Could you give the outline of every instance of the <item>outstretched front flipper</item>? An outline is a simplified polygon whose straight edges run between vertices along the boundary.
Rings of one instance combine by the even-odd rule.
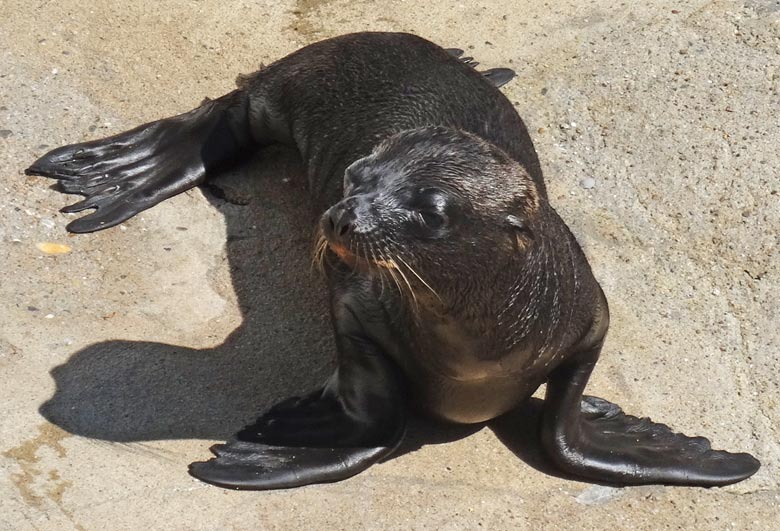
[[[190,112],[146,124],[124,133],[98,140],[61,147],[51,151],[32,164],[25,172],[29,175],[38,175],[59,179],[62,192],[84,195],[86,199],[73,205],[63,208],[61,212],[72,213],[94,208],[98,211],[71,222],[66,228],[71,232],[81,233],[97,231],[116,225],[166,199],[202,183],[208,172],[233,161],[252,144],[248,128],[247,99],[243,91],[235,91],[227,95],[207,102]]]
[[[362,471],[392,452],[395,447],[333,448],[293,447],[266,445],[237,440],[223,445],[217,445],[211,449],[217,457],[209,461],[190,464],[190,473],[198,479],[217,486],[245,490],[267,490],[298,487],[309,484],[333,482],[346,479]]]
[[[332,284],[343,283],[332,291],[332,304],[338,351],[338,367],[324,388],[302,398],[290,398],[273,407],[255,422],[238,433],[231,442],[211,448],[216,457],[206,462],[192,463],[190,473],[196,478],[222,487],[257,490],[288,488],[311,484],[337,481],[351,477],[392,453],[402,440],[406,424],[406,405],[402,373],[374,338],[371,323],[361,323],[361,316],[371,315],[362,304],[376,304],[369,300],[354,297],[350,288],[338,274],[330,277]],[[339,265],[342,274],[350,274],[349,269]],[[326,262],[327,271],[334,272]]]
[[[274,407],[254,423],[237,434],[234,440],[210,448],[216,457],[206,462],[197,462],[190,465],[190,473],[198,479],[222,487],[251,490],[263,490],[289,488],[315,483],[333,482],[346,479],[362,471],[392,453],[401,442],[405,425],[401,418],[386,418],[377,424],[374,419],[364,420],[353,418],[346,412],[340,400],[325,389],[302,399],[289,399]]]
[[[273,407],[255,422],[238,433],[232,441],[211,447],[215,457],[205,462],[197,462],[190,465],[190,474],[203,481],[222,487],[251,490],[263,490],[289,488],[310,484],[332,482],[346,479],[362,471],[392,453],[401,442],[405,428],[405,411],[401,396],[397,394],[399,382],[389,366],[372,363],[361,368],[361,376],[366,376],[368,371],[379,377],[374,383],[380,383],[382,376],[381,369],[389,368],[388,379],[383,384],[384,389],[367,389],[341,397],[336,390],[344,387],[336,372],[326,388],[303,398],[291,398]]]
[[[557,369],[548,381],[543,419],[542,442],[546,451],[561,470],[587,479],[625,485],[660,484],[699,486],[719,486],[734,483],[750,477],[759,469],[760,463],[749,454],[712,450],[709,441],[702,437],[690,437],[672,431],[668,426],[625,414],[619,407],[602,399],[581,396],[601,348],[600,344],[591,350],[581,353],[579,359]]]

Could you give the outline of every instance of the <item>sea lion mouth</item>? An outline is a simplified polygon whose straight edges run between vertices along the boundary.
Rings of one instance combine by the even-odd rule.
[[[318,226],[318,238],[314,249],[313,262],[323,270],[329,250],[343,263],[357,271],[367,272],[377,277],[383,289],[386,284],[395,284],[401,294],[409,297],[416,309],[418,305],[418,293],[431,293],[437,301],[442,301],[441,297],[418,272],[413,259],[392,239],[380,231],[376,231],[376,226],[371,223],[371,218],[361,218],[354,207],[350,202],[356,202],[356,198],[347,198],[324,213]]]
[[[413,281],[417,281],[423,286],[423,292],[429,292],[440,302],[444,302],[439,295],[417,272],[406,260],[399,256],[387,256],[387,252],[379,242],[358,242],[356,245],[358,249],[362,249],[363,253],[355,253],[351,245],[347,246],[340,242],[329,240],[323,231],[319,229],[317,240],[313,254],[313,265],[319,266],[322,271],[325,258],[329,250],[333,252],[341,262],[356,270],[376,272],[381,280],[383,289],[386,281],[395,285],[402,296],[407,296],[412,303],[413,308],[418,309],[418,290],[413,287]]]
[[[328,241],[327,245],[342,261],[349,262],[356,261],[360,259],[354,253],[344,246],[340,244]]]
[[[361,256],[356,253],[348,246],[341,242],[328,238],[321,225],[317,231],[312,256],[312,264],[322,270],[325,258],[329,250],[333,252],[340,261],[352,267],[369,267],[381,265],[367,256]],[[379,262],[384,263],[384,261]]]
[[[315,244],[314,255],[315,262],[322,264],[328,249],[334,253],[340,261],[352,267],[364,269],[398,269],[395,261],[387,257],[384,251],[386,244],[380,240],[355,230],[355,225],[358,218],[353,208],[344,208],[340,203],[327,211],[321,219],[317,231],[317,243]]]
[[[358,255],[349,248],[340,243],[329,241],[325,238],[325,246],[331,250],[343,262],[350,266],[377,267],[387,269],[397,269],[397,265],[394,260],[388,259],[365,256]]]

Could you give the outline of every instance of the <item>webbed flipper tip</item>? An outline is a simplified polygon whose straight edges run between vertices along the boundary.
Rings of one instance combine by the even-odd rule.
[[[563,470],[588,479],[626,485],[659,484],[708,487],[728,485],[744,480],[756,473],[761,463],[751,455],[712,449],[710,441],[703,437],[693,437],[675,432],[667,425],[626,414],[616,405],[597,397],[583,396],[579,429],[572,432],[561,426],[561,432],[570,432],[548,445],[546,449],[558,466]]]
[[[189,473],[197,479],[220,487],[244,490],[266,490],[290,488],[311,484],[332,482],[346,479],[364,470],[393,451],[394,447],[336,448],[273,446],[264,444],[237,440],[212,447],[215,457],[207,461],[191,463]]]
[[[481,74],[496,87],[500,87],[504,85],[514,78],[516,74],[514,71],[508,68],[494,68],[481,72]]]

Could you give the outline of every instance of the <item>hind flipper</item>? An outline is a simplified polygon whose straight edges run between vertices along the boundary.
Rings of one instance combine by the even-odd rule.
[[[94,209],[98,211],[71,222],[67,227],[68,231],[80,233],[101,230],[118,224],[166,199],[202,183],[208,172],[234,160],[251,144],[247,126],[246,97],[240,90],[208,102],[188,113],[146,124],[124,133],[98,140],[66,146],[52,150],[32,164],[25,172],[29,175],[40,175],[60,180],[60,191],[86,196],[83,201],[61,209],[65,213]]]
[[[480,73],[496,87],[500,87],[504,85],[514,78],[516,74],[513,70],[506,68],[495,68],[480,72]]]
[[[578,360],[557,369],[548,381],[545,399],[542,434],[542,446],[558,467],[565,472],[591,480],[625,485],[660,484],[699,486],[717,486],[731,484],[748,478],[758,470],[760,463],[749,454],[712,450],[708,439],[675,433],[665,425],[624,414],[618,406],[594,397],[582,397],[583,391],[598,356],[599,347],[582,353]]]
[[[515,77],[515,72],[508,68],[495,68],[480,72],[480,73],[496,87],[501,87]],[[445,51],[465,64],[470,66],[475,69],[480,63],[474,60],[474,58],[469,56],[463,57],[464,51],[458,48],[446,48]]]
[[[464,51],[464,50],[457,48],[446,48],[445,51],[455,58],[459,58],[463,55]]]

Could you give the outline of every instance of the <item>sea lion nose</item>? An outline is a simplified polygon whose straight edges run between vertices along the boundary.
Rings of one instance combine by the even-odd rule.
[[[327,215],[327,227],[334,236],[343,237],[349,234],[353,230],[355,218],[354,210],[351,208],[346,208],[341,203],[331,208]]]

